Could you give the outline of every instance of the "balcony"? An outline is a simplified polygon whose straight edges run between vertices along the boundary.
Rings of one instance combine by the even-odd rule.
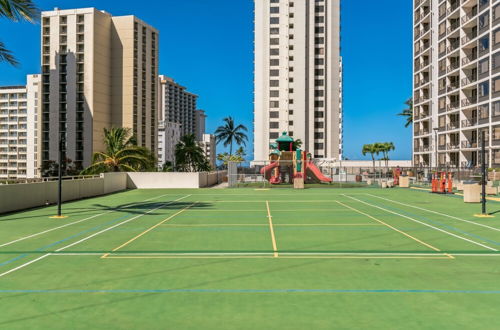
[[[459,84],[457,83],[453,83],[448,86],[447,87],[447,92],[451,92],[459,88]]]
[[[464,107],[465,107],[476,104],[477,102],[477,98],[466,98],[461,101],[461,106]]]
[[[463,25],[467,23],[477,15],[477,9],[474,9],[468,12],[464,15],[463,15],[461,19]]]
[[[469,42],[473,40],[478,36],[477,32],[473,33],[469,33],[465,35],[465,36],[461,38],[462,45],[464,45]]]
[[[459,122],[457,121],[453,122],[450,122],[450,123],[446,125],[446,129],[448,130],[452,130],[460,128],[459,127]]]
[[[462,86],[464,86],[468,85],[477,81],[477,76],[468,76],[470,77],[466,77],[461,80],[462,84]]]
[[[449,73],[459,68],[459,64],[460,63],[456,62],[454,63],[453,63],[448,66],[447,67],[446,71],[448,72],[446,73]]]
[[[478,122],[478,118],[476,117],[471,117],[473,118],[469,119],[462,120],[461,125],[462,123],[462,128],[473,127],[471,126],[476,126]]]
[[[457,150],[461,147],[460,146],[458,143],[448,143],[446,146],[446,150],[451,150],[449,151]]]
[[[450,53],[458,49],[460,45],[460,43],[458,42],[453,42],[455,43],[451,43],[447,48],[447,53]]]
[[[472,54],[472,55],[464,57],[462,60],[462,65],[466,65],[473,61],[475,61],[477,58],[477,54]]]
[[[457,109],[458,109],[459,105],[459,104],[458,100],[457,102],[451,102],[451,103],[447,105],[447,111],[451,111]]]

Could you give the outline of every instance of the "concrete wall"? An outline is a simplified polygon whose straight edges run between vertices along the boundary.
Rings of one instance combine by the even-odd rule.
[[[217,184],[218,182],[222,182],[223,177],[228,174],[224,171],[220,172],[212,172],[190,173],[171,172],[145,173],[135,172],[137,173],[127,173],[127,187],[130,189],[158,189],[181,188],[199,188],[208,187]]]
[[[224,170],[220,172],[195,173],[105,173],[100,177],[84,179],[68,180],[63,180],[63,201],[68,201],[103,195],[128,189],[157,189],[180,188],[199,188],[212,186],[222,181],[227,174]],[[53,204],[57,202],[57,195],[58,185],[57,181],[23,184],[0,185],[0,214],[14,211],[27,209],[42,206],[48,203]]]
[[[57,202],[57,197],[58,185],[57,181],[51,181],[49,182],[41,182],[25,184],[0,185],[0,214],[8,212],[42,206],[48,203],[53,204]],[[127,189],[127,173],[105,173],[99,178],[68,180],[63,180],[63,201],[68,201],[103,195]]]

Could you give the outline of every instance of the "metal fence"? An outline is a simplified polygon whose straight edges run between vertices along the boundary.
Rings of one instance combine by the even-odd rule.
[[[318,182],[312,176],[310,172],[306,173],[306,186],[315,187],[335,188],[340,187],[365,187],[370,185],[375,186],[379,184],[383,181],[393,180],[397,169],[401,174],[410,178],[410,183],[415,186],[430,186],[433,174],[437,172],[445,172],[452,173],[454,181],[480,181],[481,175],[481,168],[473,168],[441,167],[438,168],[426,167],[393,167],[377,166],[353,167],[339,166],[339,162],[317,161],[310,161],[315,165],[324,176],[331,179],[331,183]],[[289,176],[293,174],[286,174],[287,168],[291,168],[293,161],[280,161],[280,171],[285,178],[286,183],[278,184],[270,184],[269,179],[269,170],[265,170],[262,174],[262,169],[271,164],[271,161],[261,161],[257,162],[253,162],[251,166],[243,166],[239,163],[232,163],[228,164],[228,179],[229,187],[240,187],[273,188],[288,187],[291,185]],[[500,172],[489,172],[490,180],[500,180]]]

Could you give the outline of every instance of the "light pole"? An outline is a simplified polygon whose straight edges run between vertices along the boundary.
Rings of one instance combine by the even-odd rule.
[[[58,192],[57,211],[57,215],[51,218],[59,219],[67,217],[62,215],[62,170],[63,154],[65,139],[65,133],[61,131],[59,134],[58,149],[59,149],[58,160]]]
[[[435,134],[434,133],[435,143],[434,141],[435,149],[435,167],[438,168],[438,135],[439,127],[438,129],[437,127],[433,129]]]

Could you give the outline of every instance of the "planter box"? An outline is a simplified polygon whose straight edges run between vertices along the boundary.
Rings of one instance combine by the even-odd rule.
[[[465,184],[463,185],[464,191],[464,202],[467,203],[480,203],[481,201],[481,186],[478,184]]]
[[[399,186],[403,188],[409,188],[410,184],[409,176],[403,176],[399,178]]]

